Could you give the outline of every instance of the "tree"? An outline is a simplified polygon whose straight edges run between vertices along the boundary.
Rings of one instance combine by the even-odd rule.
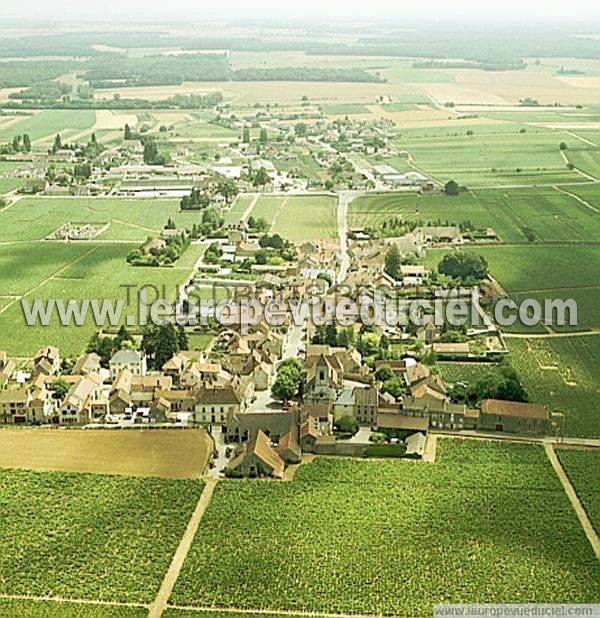
[[[129,332],[125,325],[121,325],[114,340],[114,349],[119,350],[123,348],[125,344],[130,343],[128,344],[133,344],[133,338]]]
[[[338,345],[338,335],[337,328],[334,323],[326,325],[325,334],[325,343],[330,346],[334,347]]]
[[[270,178],[267,171],[264,167],[262,167],[255,171],[252,177],[252,183],[254,187],[265,186],[269,182]]]
[[[124,139],[127,140],[131,140],[132,138],[132,132],[130,127],[127,123],[124,128]]]
[[[150,359],[150,363],[153,368],[159,369],[171,358],[181,350],[180,343],[177,331],[172,323],[166,323],[161,325],[152,325],[147,327],[144,331],[142,339],[141,348]]]
[[[488,263],[484,256],[468,252],[460,251],[454,251],[445,255],[440,262],[438,266],[438,272],[463,282],[481,281],[487,276],[488,270]]]
[[[393,378],[394,377],[394,373],[391,367],[387,364],[382,364],[376,369],[375,374],[375,378],[379,381],[384,382]]]
[[[286,372],[279,372],[272,386],[271,391],[273,397],[284,402],[288,401],[294,397],[297,391],[297,385],[290,374]]]
[[[342,347],[350,348],[355,346],[356,342],[356,332],[353,326],[348,326],[340,330],[338,334],[338,345]]]
[[[566,143],[565,142],[561,142],[559,146],[559,149],[562,151],[567,150],[568,148]]]
[[[242,142],[248,144],[249,144],[251,140],[250,136],[250,132],[249,128],[244,128],[242,134]]]
[[[398,281],[402,279],[401,264],[401,257],[397,245],[391,244],[386,254],[384,265],[384,271],[395,280]]]
[[[348,415],[344,415],[334,421],[334,428],[339,432],[353,435],[357,433],[358,429],[358,424],[352,416]]]
[[[221,195],[228,201],[232,199],[238,194],[239,190],[237,184],[232,180],[228,179],[218,183],[217,188],[217,192]]]
[[[396,400],[403,395],[405,391],[405,387],[404,383],[400,377],[394,377],[385,381],[384,381],[381,388],[381,392],[391,394]]]
[[[295,133],[297,136],[302,137],[306,136],[308,132],[308,128],[306,123],[301,122],[301,123],[296,124],[294,128]]]
[[[31,142],[30,138],[28,134],[24,134],[23,137],[23,153],[27,153],[31,152]]]
[[[260,129],[259,138],[259,142],[262,144],[267,144],[268,142],[268,136],[267,129],[263,127],[263,128]]]
[[[455,196],[459,195],[460,191],[459,185],[454,180],[450,180],[445,184],[444,189],[444,193],[448,196]]]
[[[67,381],[64,378],[60,377],[53,380],[52,385],[52,389],[55,399],[62,401],[66,396],[69,391],[70,387]]]
[[[184,327],[180,324],[177,328],[177,337],[180,350],[189,350],[189,339]]]
[[[52,150],[53,153],[55,153],[62,149],[62,141],[60,135],[61,134],[57,134],[55,138]]]

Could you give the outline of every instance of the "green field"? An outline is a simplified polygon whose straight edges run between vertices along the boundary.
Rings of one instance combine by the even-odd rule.
[[[449,384],[457,382],[463,382],[469,384],[474,382],[496,366],[494,363],[468,362],[438,362],[434,365],[436,370],[444,381]]]
[[[559,150],[562,137],[553,130],[527,127],[526,133],[520,133],[517,125],[465,126],[462,130],[451,133],[447,130],[411,132],[403,132],[396,146],[410,152],[416,165],[432,176],[444,182],[452,179],[468,187],[481,187],[505,184],[513,185],[558,183],[585,179],[567,168]],[[473,131],[473,135],[466,135],[469,130]]]
[[[208,139],[238,139],[239,135],[237,131],[218,125],[205,122],[196,122],[191,124],[178,125],[169,135],[170,137],[177,138]]]
[[[472,247],[464,250],[476,252],[488,260],[490,272],[516,301],[532,298],[538,301],[573,298],[577,303],[577,325],[556,326],[556,330],[569,331],[586,330],[600,326],[597,308],[600,301],[600,289],[596,274],[600,265],[600,245],[575,244],[571,245],[532,245],[520,246]],[[434,249],[428,251],[425,263],[431,268],[435,268],[448,249]],[[517,324],[507,329],[522,332],[524,327]],[[540,325],[536,331],[544,332]]]
[[[507,338],[506,342],[511,354],[511,358],[532,401],[542,403],[548,406],[555,434],[576,437],[600,438],[600,389],[598,385],[598,375],[600,375],[600,336],[596,335],[570,337],[523,339]]]
[[[142,199],[89,198],[40,198],[23,198],[5,211],[0,213],[0,241],[12,241],[41,240],[57,229],[66,222],[89,223],[110,223],[109,228],[98,238],[105,240],[143,241],[150,235],[160,233],[170,217],[180,227],[189,227],[200,218],[199,213],[189,212],[180,212],[178,200]]]
[[[4,128],[0,127],[0,142],[11,141],[15,135],[27,133],[32,141],[48,138],[58,133],[65,137],[93,128],[96,121],[96,112],[91,110],[74,111],[64,110],[49,110],[39,112],[32,116],[26,116],[22,119]]]
[[[143,618],[147,616],[147,610],[143,608],[120,606],[100,605],[53,601],[17,600],[0,598],[0,615],[10,618]]]
[[[126,285],[140,287],[148,285],[155,286],[160,298],[174,300],[178,286],[190,277],[191,269],[184,266],[188,256],[183,255],[184,265],[171,268],[155,268],[133,267],[126,263],[126,256],[138,244],[122,243],[89,243],[71,244],[40,242],[33,244],[0,245],[0,278],[3,282],[4,295],[26,296],[29,301],[56,299],[66,302],[70,299],[127,299]],[[47,327],[26,325],[20,301],[0,313],[0,349],[5,349],[11,354],[19,357],[32,355],[41,345],[57,345],[64,355],[76,355],[81,353],[96,328],[91,312],[82,326],[61,326],[56,313]],[[124,307],[124,312],[137,316],[137,303]],[[148,299],[151,303],[156,296],[151,287],[148,293]],[[194,251],[197,246],[192,246],[189,251]]]
[[[235,223],[241,220],[243,215],[252,202],[254,197],[250,195],[246,195],[240,194],[236,199],[229,210],[225,214],[225,223],[228,224]]]
[[[261,217],[271,224],[271,233],[276,233],[291,241],[314,240],[321,238],[337,238],[336,201],[333,197],[315,194],[314,196],[261,196],[251,213],[254,218]]]
[[[436,222],[458,225],[468,222],[474,227],[480,229],[492,227],[502,242],[528,244],[524,230],[532,230],[538,242],[595,242],[600,236],[600,215],[570,196],[550,188],[516,190],[479,190],[473,193],[452,197],[437,195],[424,196],[414,193],[373,194],[360,197],[353,201],[349,207],[348,224],[349,228],[360,228],[379,225],[391,217],[401,217],[407,220],[421,223]],[[586,194],[600,200],[600,189],[593,185],[586,185]]]
[[[571,506],[541,447],[489,442],[442,440],[438,445],[438,462],[430,465],[419,462],[374,462],[321,458],[300,468],[293,483],[270,483],[258,480],[219,482],[171,597],[171,604],[340,613],[396,614],[406,616],[431,615],[432,605],[442,602],[592,602],[600,595],[598,563]]]
[[[323,113],[329,115],[339,115],[343,116],[348,115],[359,115],[372,113],[366,106],[358,104],[338,104],[336,105],[326,105],[322,107]]]
[[[585,451],[557,449],[559,459],[574,487],[596,531],[600,533],[600,477],[598,473],[600,466],[600,451]]]
[[[201,481],[164,480],[156,478],[116,477],[85,474],[39,473],[14,470],[0,470],[0,495],[3,513],[0,524],[0,592],[4,594],[63,597],[145,603],[153,601],[202,489]]]

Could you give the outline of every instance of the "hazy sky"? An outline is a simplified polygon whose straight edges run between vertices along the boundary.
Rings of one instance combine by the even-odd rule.
[[[571,20],[600,18],[600,2],[596,0],[505,0],[498,1],[480,0],[393,0],[222,0],[216,1],[196,0],[0,0],[0,20],[13,17],[36,19],[51,17],[66,19],[73,17],[97,17],[102,20],[118,17],[136,17],[142,19],[196,17],[281,17],[289,14],[298,17],[320,17],[335,16],[337,20],[343,21],[347,18],[382,16],[388,14],[396,17],[407,16],[467,15],[476,16],[490,15],[507,17],[530,16],[554,19],[563,15]]]

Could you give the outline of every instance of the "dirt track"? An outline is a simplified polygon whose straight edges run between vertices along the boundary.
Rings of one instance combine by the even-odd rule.
[[[142,429],[112,430],[93,430],[30,428],[1,428],[0,433],[0,467],[48,471],[82,472],[175,478],[199,478],[203,472],[212,447],[212,441],[204,429],[184,430],[146,430]]]

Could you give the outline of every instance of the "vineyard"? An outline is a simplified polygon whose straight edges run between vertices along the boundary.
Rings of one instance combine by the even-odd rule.
[[[564,337],[549,339],[506,339],[513,364],[519,373],[531,400],[548,405],[555,434],[573,437],[583,437],[596,438],[600,437],[600,390],[597,377],[600,373],[600,337],[595,335],[590,336]]]
[[[144,618],[148,613],[144,608],[124,607],[100,605],[91,605],[65,602],[4,599],[0,599],[0,615],[9,617],[28,618]]]
[[[598,473],[600,469],[600,451],[575,451],[558,449],[557,453],[561,463],[573,485],[596,531],[600,533],[600,477]]]
[[[0,470],[0,594],[46,596],[141,603],[151,602],[155,596],[202,489],[202,483],[197,481],[55,473],[39,473],[14,470]],[[123,613],[114,616],[136,615]]]
[[[430,466],[414,462],[371,462],[321,459],[300,468],[293,483],[278,484],[257,481],[219,483],[171,597],[171,604],[320,612],[429,615],[435,602],[592,601],[600,594],[595,557],[571,507],[541,448],[521,445],[442,440],[438,449],[438,463]]]

